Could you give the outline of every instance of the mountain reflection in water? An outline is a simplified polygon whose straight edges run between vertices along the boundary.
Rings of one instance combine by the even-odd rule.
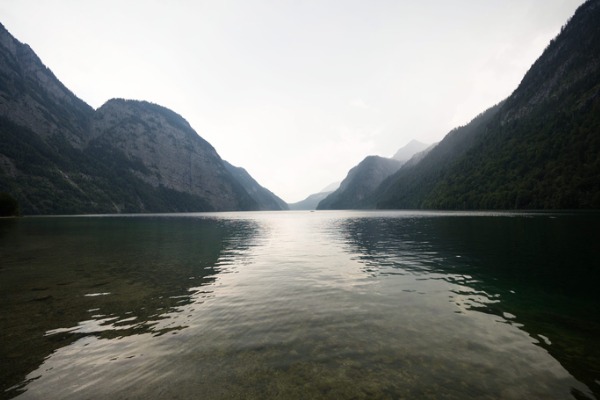
[[[456,312],[477,311],[502,316],[504,321],[529,333],[536,344],[544,348],[573,374],[593,388],[596,395],[600,394],[600,347],[598,343],[600,331],[600,292],[597,286],[600,281],[600,220],[597,214],[576,214],[558,215],[541,213],[493,214],[487,215],[464,213],[439,214],[417,213],[411,218],[353,218],[340,220],[338,226],[350,249],[365,266],[365,271],[374,275],[401,274],[408,273],[428,279],[442,279],[455,285],[449,300],[457,305]]]
[[[600,220],[596,214],[525,214],[388,212],[279,212],[275,213],[231,213],[164,216],[33,218],[0,222],[0,286],[2,290],[0,348],[3,396],[26,398],[457,398],[593,398],[598,395],[600,353],[596,345],[600,333],[598,279]]]
[[[29,382],[39,378],[35,373],[23,382],[23,378],[50,354],[84,337],[110,340],[143,334],[157,336],[185,328],[185,320],[177,316],[186,304],[199,303],[211,296],[210,284],[214,283],[217,274],[225,272],[236,254],[249,246],[257,225],[251,221],[209,218],[127,217],[41,218],[6,221],[0,228],[2,259],[2,307],[0,339],[2,362],[2,385],[12,385],[7,393],[17,393]]]

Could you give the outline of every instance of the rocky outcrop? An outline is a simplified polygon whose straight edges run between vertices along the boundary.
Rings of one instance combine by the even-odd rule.
[[[243,188],[241,184],[233,177],[213,147],[196,133],[185,119],[172,111],[160,106],[146,102],[117,99],[109,101],[97,110],[92,121],[90,141],[87,145],[91,147],[98,146],[121,151],[124,156],[139,167],[131,169],[135,176],[155,188],[162,187],[204,198],[212,210],[260,209],[260,207]]]

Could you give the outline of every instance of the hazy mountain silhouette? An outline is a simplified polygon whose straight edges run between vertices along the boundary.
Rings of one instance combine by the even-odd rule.
[[[314,210],[318,207],[319,202],[325,198],[339,187],[341,182],[335,182],[328,185],[319,192],[311,194],[304,199],[298,202],[287,204],[291,210]]]
[[[403,165],[407,163],[415,163],[423,157],[432,147],[416,140],[412,140],[407,144],[399,149],[391,159],[377,156],[369,156],[356,166],[352,168],[345,179],[335,191],[313,195],[312,200],[319,200],[316,206],[319,209],[337,209],[360,208],[368,207],[370,199],[374,191],[383,180],[395,172]]]
[[[427,149],[430,145],[421,142],[413,139],[408,143],[397,151],[392,157],[394,159],[403,163],[407,162],[410,159],[416,154],[421,152]]]
[[[364,207],[364,203],[384,179],[394,173],[402,166],[402,162],[397,160],[376,156],[368,156],[356,166],[350,170],[338,189],[319,202],[317,209],[347,209],[360,208]]]

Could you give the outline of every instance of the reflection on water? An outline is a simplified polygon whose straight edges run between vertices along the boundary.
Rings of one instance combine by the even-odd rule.
[[[600,232],[598,215],[417,213],[413,212],[281,212],[201,214],[171,216],[36,218],[0,222],[0,324],[0,350],[3,396],[26,398],[337,398],[447,398],[452,399],[593,398],[598,395],[600,356],[596,343],[600,332],[598,278]]]
[[[23,381],[24,377],[54,351],[70,344],[81,338],[91,336],[98,339],[118,339],[131,335],[149,334],[157,336],[184,328],[186,323],[177,316],[179,309],[184,305],[211,297],[211,291],[202,289],[215,281],[216,275],[227,270],[236,254],[250,246],[257,225],[247,221],[183,218],[116,218],[44,218],[2,221],[0,236],[2,306],[0,339],[3,385],[10,385],[8,393],[18,393],[24,384],[39,377],[35,373]]]
[[[529,333],[533,342],[547,350],[574,375],[592,388],[598,396],[600,392],[600,348],[598,344],[600,329],[600,292],[597,287],[600,277],[600,220],[597,215],[577,214],[557,216],[553,214],[477,215],[455,213],[438,215],[432,219],[418,213],[412,218],[356,218],[342,220],[339,226],[347,242],[364,265],[367,272],[380,275],[410,273],[418,276],[425,275],[429,279],[442,279],[453,284],[449,298],[457,307],[456,312],[478,311],[502,317],[504,321]]]

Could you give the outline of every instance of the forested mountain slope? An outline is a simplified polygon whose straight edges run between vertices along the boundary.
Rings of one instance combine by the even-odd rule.
[[[600,0],[590,0],[583,4],[529,70],[518,87],[505,101],[482,114],[467,125],[452,131],[416,165],[403,167],[380,186],[371,200],[371,205],[380,208],[498,209],[553,209],[600,208]]]
[[[417,162],[435,146],[426,144],[416,140],[412,140],[397,151],[392,158],[388,158],[377,156],[368,156],[349,171],[346,177],[335,191],[322,196],[316,205],[316,209],[357,209],[370,207],[370,203],[373,193],[384,180],[405,164],[411,164]],[[313,200],[319,199],[316,195]]]
[[[347,176],[341,183],[339,188],[320,201],[317,208],[321,210],[328,209],[354,209],[363,207],[364,203],[383,180],[401,167],[403,162],[393,159],[376,156],[368,156],[356,166],[349,171]]]

